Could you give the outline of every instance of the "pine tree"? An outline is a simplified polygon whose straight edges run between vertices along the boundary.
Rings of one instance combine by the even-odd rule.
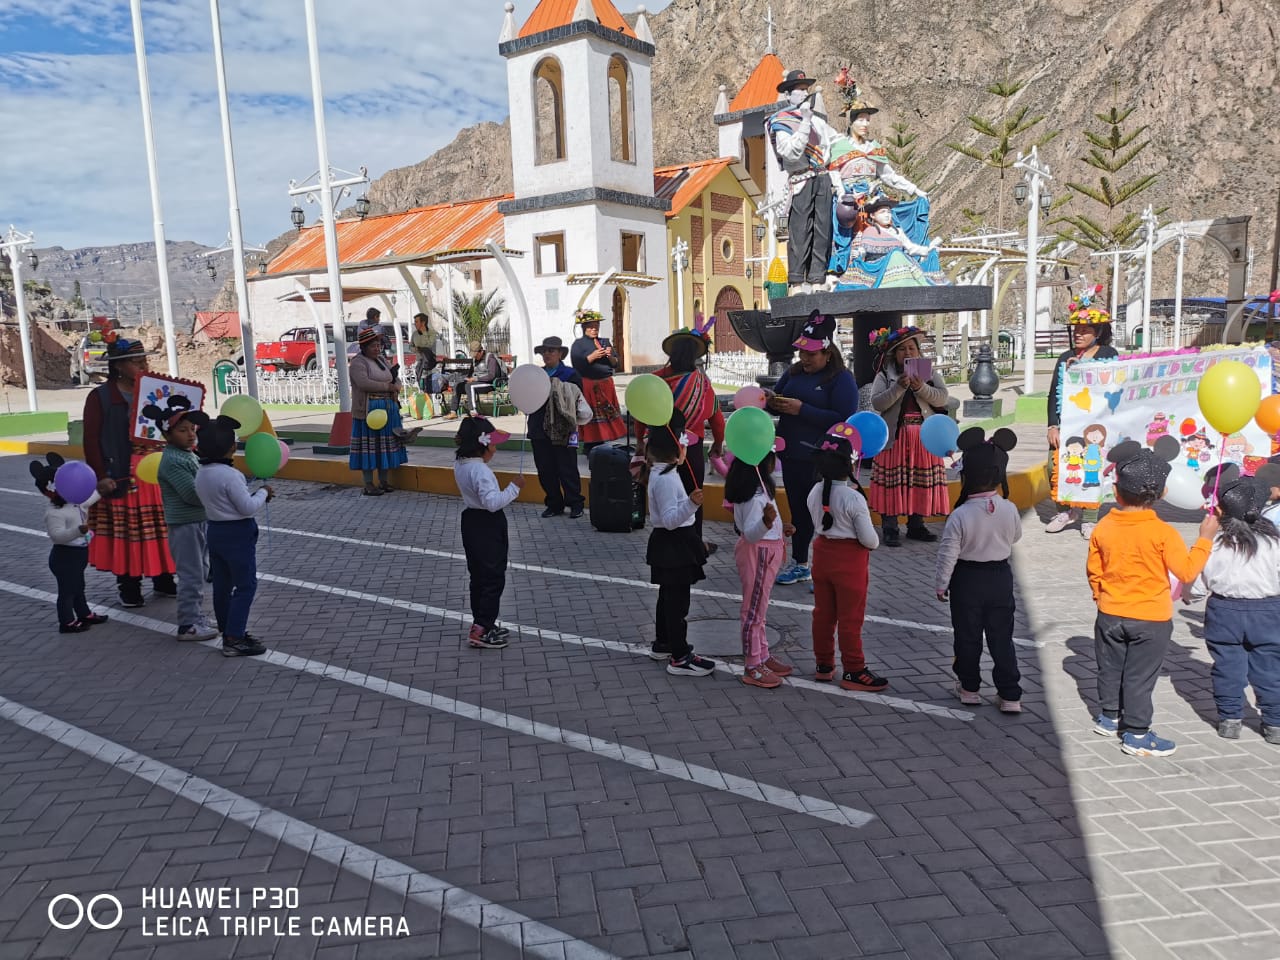
[[[1083,131],[1092,149],[1080,160],[1102,173],[1096,186],[1067,181],[1067,187],[1073,198],[1090,199],[1104,208],[1101,219],[1077,212],[1060,217],[1054,222],[1068,224],[1072,229],[1067,235],[1082,246],[1095,251],[1123,249],[1132,244],[1141,228],[1141,217],[1138,211],[1121,212],[1117,209],[1150,188],[1159,179],[1157,174],[1142,175],[1127,181],[1120,181],[1115,177],[1149,146],[1150,140],[1137,141],[1148,127],[1144,124],[1129,132],[1124,131],[1124,124],[1136,108],[1119,108],[1113,104],[1108,113],[1095,114],[1095,119],[1103,125],[1105,132]]]
[[[1033,146],[1041,147],[1057,136],[1060,131],[1054,130],[1039,134],[1023,147],[1019,142],[1046,118],[1044,114],[1029,116],[1032,109],[1028,106],[1012,109],[1011,102],[1028,84],[1028,80],[1012,80],[1006,79],[986,86],[986,92],[999,99],[998,115],[990,118],[971,114],[966,118],[971,128],[988,142],[977,145],[957,142],[948,142],[949,148],[998,171],[1001,184],[998,194],[997,229],[1003,229],[1004,189],[1005,172],[1012,168],[1020,151],[1029,150]]]
[[[916,143],[919,135],[911,132],[909,125],[904,119],[898,118],[891,125],[892,135],[882,142],[890,162],[898,173],[927,191],[931,190],[919,181],[926,175]]]

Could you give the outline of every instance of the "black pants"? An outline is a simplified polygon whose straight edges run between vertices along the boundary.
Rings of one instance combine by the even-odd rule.
[[[121,595],[132,592],[140,596],[143,577],[139,576],[116,575],[117,588]],[[177,589],[173,573],[163,573],[152,577],[153,587],[170,593]]]
[[[832,183],[824,172],[805,181],[799,192],[792,196],[788,222],[788,283],[795,284],[806,282],[821,283],[825,281],[832,241]]]
[[[51,550],[48,563],[57,583],[57,614],[60,624],[68,624],[78,619],[90,616],[91,610],[86,601],[84,575],[88,562],[88,548],[59,544],[54,544]]]
[[[567,506],[571,508],[580,507],[585,501],[581,488],[581,480],[578,468],[578,451],[576,447],[554,445],[549,439],[532,439],[531,443],[534,461],[538,477],[545,494],[544,503],[549,509],[562,510]]]
[[[897,532],[899,529],[899,515],[895,515],[891,516],[882,514],[882,529],[886,531],[892,531]],[[925,524],[923,515],[917,514],[911,514],[907,516],[907,530],[913,530],[923,528]]]
[[[1009,561],[983,562],[958,560],[950,584],[950,608],[954,634],[954,671],[963,690],[977,692],[981,687],[980,662],[984,641],[993,661],[992,679],[1000,698],[1007,701],[1021,700],[1020,676],[1013,639],[1015,605],[1012,570]]]
[[[682,466],[678,469],[686,494],[702,487],[705,480],[706,464],[705,448],[699,440],[687,448],[686,462],[687,466]],[[698,538],[702,539],[703,527],[703,507],[699,506],[695,515],[694,528]]]
[[[487,630],[495,626],[504,589],[508,552],[508,534],[506,517],[502,511],[493,512],[468,507],[462,512],[461,529],[469,576],[470,603],[474,623]]]
[[[669,653],[673,659],[682,659],[689,654],[690,648],[687,639],[687,617],[690,606],[691,584],[663,584],[659,586],[655,619],[655,637],[654,650]]]
[[[807,506],[807,498],[815,483],[814,467],[810,459],[781,460],[783,484],[790,507],[791,522],[796,528],[791,540],[791,559],[798,564],[807,566],[810,546],[814,533],[813,521]]]
[[[1150,729],[1153,712],[1152,695],[1172,633],[1172,621],[1148,621],[1123,618],[1099,612],[1095,624],[1095,652],[1098,674],[1098,695],[1102,712],[1119,718],[1121,729],[1142,735]]]

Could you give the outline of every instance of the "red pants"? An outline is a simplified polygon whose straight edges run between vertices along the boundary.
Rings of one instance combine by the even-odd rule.
[[[866,669],[862,640],[862,630],[865,614],[869,566],[869,551],[855,540],[835,540],[819,535],[814,541],[814,560],[812,571],[815,601],[812,623],[814,653],[818,665],[834,664],[835,638],[838,626],[842,671],[857,673]]]

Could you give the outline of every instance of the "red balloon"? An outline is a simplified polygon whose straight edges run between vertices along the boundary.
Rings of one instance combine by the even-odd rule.
[[[1198,426],[1195,420],[1191,418],[1188,418],[1183,420],[1180,426],[1180,432],[1182,436],[1187,437],[1194,435],[1198,431]]]

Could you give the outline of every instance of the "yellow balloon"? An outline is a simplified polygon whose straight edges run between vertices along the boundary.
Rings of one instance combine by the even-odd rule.
[[[136,476],[139,481],[151,484],[158,484],[158,473],[162,456],[161,452],[153,452],[142,457],[139,461],[136,468]]]
[[[369,428],[375,430],[380,430],[385,427],[388,421],[388,417],[387,413],[384,409],[378,408],[369,412],[366,418],[366,422]]]
[[[1197,398],[1200,409],[1207,423],[1222,434],[1229,434],[1239,431],[1253,419],[1260,403],[1262,385],[1256,372],[1246,364],[1235,360],[1218,362],[1208,370],[1201,379],[1197,391]]]

